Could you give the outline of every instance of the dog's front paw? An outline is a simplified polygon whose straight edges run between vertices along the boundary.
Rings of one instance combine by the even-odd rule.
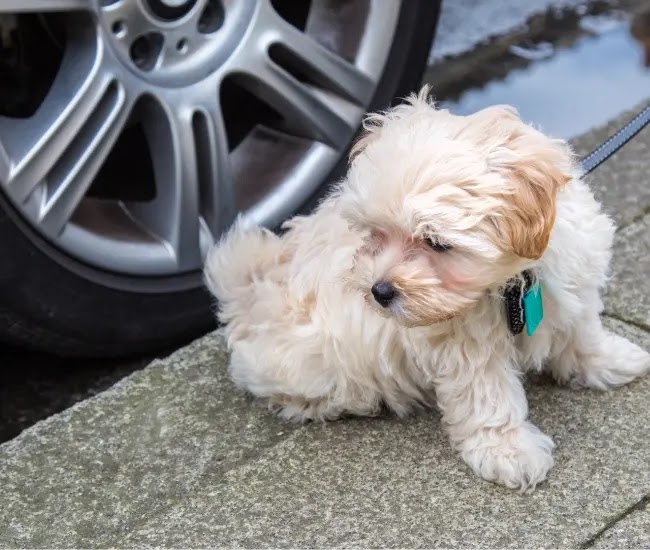
[[[523,492],[532,492],[540,482],[546,479],[547,475],[553,464],[552,452],[555,446],[552,440],[532,424],[526,423],[520,427],[504,429],[485,429],[461,443],[461,456],[476,474],[489,481]]]

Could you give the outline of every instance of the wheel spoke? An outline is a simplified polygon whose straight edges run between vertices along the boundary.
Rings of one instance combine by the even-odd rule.
[[[42,12],[70,11],[77,10],[88,10],[92,8],[91,0],[3,0],[0,3],[0,13]]]
[[[89,188],[95,176],[104,162],[128,119],[129,111],[126,94],[123,88],[114,80],[109,86],[101,101],[78,135],[73,140],[63,156],[59,159],[47,176],[45,191],[45,199],[41,208],[40,225],[48,234],[57,234],[61,232]]]
[[[199,198],[197,150],[193,124],[194,110],[186,107],[178,107],[172,110],[151,99],[142,109],[143,124],[151,152],[156,183],[156,196],[154,200],[144,203],[130,203],[129,209],[135,218],[159,238],[167,242],[174,255],[178,270],[196,269],[202,262],[200,242]]]
[[[194,138],[196,146],[197,178],[199,186],[199,211],[211,233],[213,241],[234,221],[237,211],[233,187],[233,177],[231,169],[227,139],[222,116],[220,111],[216,109],[200,109],[195,114],[192,121]]]
[[[274,25],[279,35],[270,48],[277,50],[277,57],[284,58],[284,62],[289,65],[295,65],[314,82],[334,91],[358,105],[366,105],[371,99],[376,84],[373,80],[350,63],[327,49],[312,38],[277,16]]]
[[[1,142],[0,143],[0,183],[8,181],[11,169],[11,161],[9,156],[6,151]]]
[[[333,147],[339,147],[347,141],[357,126],[357,121],[346,118],[343,111],[337,111],[317,89],[299,81],[286,71],[268,59],[261,62],[257,69],[247,74],[244,85],[254,94],[266,101],[282,115],[288,126],[304,137],[321,141]]]
[[[10,161],[10,167],[2,181],[6,186],[8,194],[18,203],[24,202],[30,194],[47,176],[50,171],[63,155],[106,98],[111,84],[111,77],[101,70],[100,54],[90,48],[70,48],[70,54],[64,58],[60,73],[66,78],[58,78],[53,84],[50,92],[35,115],[27,119],[13,119],[0,117],[0,134],[3,146]]]
[[[359,101],[370,93],[366,77],[344,62],[295,29],[291,30],[288,25],[274,10],[268,0],[258,2],[247,38],[249,43],[240,48],[238,56],[231,61],[229,71],[248,91],[268,104],[282,115],[286,125],[295,133],[303,137],[323,142],[332,147],[339,148],[346,144],[358,125],[358,108],[350,109],[342,97]],[[312,78],[302,79],[291,73],[287,68],[298,63],[299,74],[308,74]],[[279,58],[273,55],[275,45],[281,48]],[[319,83],[332,84],[322,88]],[[296,44],[288,45],[294,39],[298,40]],[[297,52],[303,46],[307,52]],[[306,60],[312,53],[315,58]]]

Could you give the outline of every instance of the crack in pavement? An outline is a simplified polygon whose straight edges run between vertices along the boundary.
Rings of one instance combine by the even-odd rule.
[[[633,326],[645,332],[650,333],[650,326],[643,323],[625,318],[613,312],[609,311],[604,311],[603,314],[605,316],[620,322],[628,325]]]
[[[637,502],[626,509],[619,515],[608,522],[605,526],[589,539],[585,543],[581,544],[579,548],[586,549],[593,547],[596,542],[603,537],[604,534],[628,516],[635,512],[644,510],[650,503],[650,493],[645,495]]]
[[[640,213],[634,216],[629,222],[622,224],[615,229],[617,234],[623,230],[637,223],[642,221],[645,217],[650,215],[650,205],[646,205]]]

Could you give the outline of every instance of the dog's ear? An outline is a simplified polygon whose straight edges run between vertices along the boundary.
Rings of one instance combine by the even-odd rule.
[[[553,161],[552,156],[540,151],[537,157],[530,157],[517,161],[507,168],[507,176],[512,183],[512,194],[508,196],[510,208],[505,211],[499,223],[503,234],[507,235],[512,251],[520,257],[531,259],[540,259],[547,247],[556,216],[556,192],[572,178],[562,172]]]
[[[508,248],[518,256],[530,259],[539,259],[547,247],[556,216],[556,196],[559,189],[571,180],[574,167],[572,155],[565,142],[549,138],[520,120],[514,109],[503,107],[491,107],[476,114],[478,124],[483,125],[486,135],[488,167],[502,176],[506,184],[503,195],[507,207],[492,218],[501,236],[506,242]]]

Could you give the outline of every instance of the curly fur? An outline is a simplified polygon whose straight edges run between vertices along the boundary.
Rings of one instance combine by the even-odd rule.
[[[520,375],[527,370],[548,369],[559,382],[605,390],[626,383],[650,369],[650,356],[637,346],[605,330],[600,323],[601,298],[611,254],[614,227],[579,176],[579,170],[565,142],[549,138],[522,122],[511,107],[493,107],[463,118],[434,107],[424,90],[404,105],[366,118],[365,132],[353,148],[348,176],[311,216],[290,219],[282,236],[238,223],[209,254],[205,270],[206,282],[217,299],[231,356],[230,371],[236,383],[267,401],[284,419],[334,419],[343,414],[374,415],[385,405],[401,416],[418,407],[438,406],[452,445],[479,476],[512,488],[528,491],[545,479],[553,463],[553,441],[530,423]],[[534,335],[513,337],[507,328],[501,294],[502,285],[525,269],[532,269],[544,288],[545,319]],[[377,281],[390,281],[398,294],[385,308],[376,302],[370,290]],[[445,249],[431,249],[430,242],[445,243]]]

